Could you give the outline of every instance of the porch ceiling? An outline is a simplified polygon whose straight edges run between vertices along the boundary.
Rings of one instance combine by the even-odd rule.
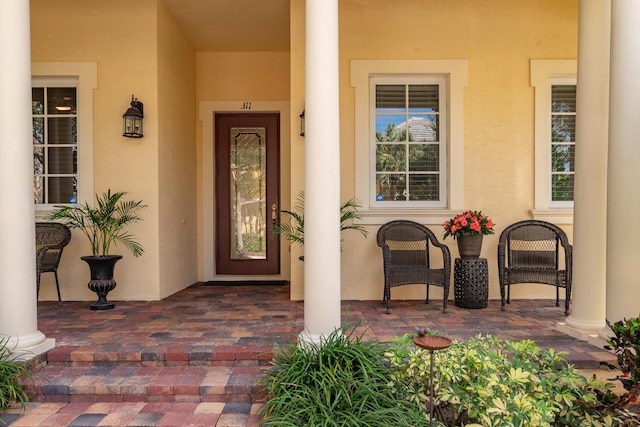
[[[289,0],[164,0],[165,4],[197,51],[289,51]]]

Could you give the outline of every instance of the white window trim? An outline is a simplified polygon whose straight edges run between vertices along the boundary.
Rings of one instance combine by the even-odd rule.
[[[571,82],[576,83],[577,67],[577,60],[561,60],[531,60],[530,68],[531,74],[531,85],[534,89],[535,95],[535,192],[533,215],[534,219],[539,219],[558,224],[573,224],[573,203],[560,202],[551,202],[551,154],[549,137],[551,125],[551,86],[555,84],[567,83]]]
[[[77,105],[78,115],[78,142],[79,146],[78,153],[78,201],[92,201],[94,196],[93,151],[93,92],[97,87],[97,62],[32,62],[31,67],[32,77],[74,77],[78,79]],[[53,204],[35,204],[36,220],[41,220],[52,210]]]
[[[468,61],[463,59],[439,60],[425,60],[412,59],[408,60],[351,60],[351,85],[355,91],[355,196],[364,206],[359,211],[362,218],[356,223],[376,225],[400,218],[409,219],[424,224],[441,224],[457,212],[464,209],[464,90],[468,82]],[[431,209],[413,207],[399,208],[379,208],[370,206],[369,198],[371,170],[371,150],[370,125],[369,78],[378,75],[415,75],[435,75],[446,76],[448,80],[448,123],[440,124],[447,127],[449,137],[447,157],[448,166],[446,176],[448,192],[447,209]]]

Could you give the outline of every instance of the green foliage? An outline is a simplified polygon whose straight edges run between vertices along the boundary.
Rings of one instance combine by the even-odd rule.
[[[60,205],[54,206],[54,211],[45,218],[49,220],[60,220],[69,227],[80,229],[89,240],[92,250],[92,256],[109,255],[111,243],[121,243],[130,250],[136,258],[144,252],[142,245],[136,241],[133,235],[124,229],[125,227],[142,219],[139,214],[140,210],[147,207],[140,201],[124,201],[120,199],[127,193],[123,192],[111,193],[110,189],[101,196],[96,195],[96,206],[92,207],[87,203],[75,205]]]
[[[612,385],[585,378],[563,359],[563,354],[552,349],[542,350],[532,341],[503,341],[496,338],[479,336],[464,342],[454,342],[449,348],[434,352],[434,418],[438,425],[455,426],[459,425],[524,427],[531,426],[621,426],[621,420],[616,417],[613,406],[617,397],[610,392]],[[409,335],[396,340],[395,346],[387,353],[393,373],[395,388],[412,402],[429,408],[429,352],[414,346]]]
[[[299,192],[294,211],[284,210],[280,210],[280,213],[290,217],[290,222],[282,221],[278,224],[273,225],[273,233],[281,235],[287,240],[302,245],[304,244],[304,192]],[[356,200],[352,198],[345,202],[340,207],[340,231],[351,230],[355,230],[359,232],[366,238],[368,234],[368,230],[362,226],[353,224],[353,220],[360,218],[358,210],[361,206]]]
[[[426,424],[425,409],[395,394],[396,388],[389,387],[389,371],[384,362],[385,346],[374,340],[365,340],[351,330],[339,329],[332,333],[319,344],[306,343],[299,346],[293,343],[278,348],[274,361],[275,369],[265,370],[265,376],[260,383],[266,390],[268,399],[261,411],[261,421],[270,426],[339,426],[343,427],[386,426],[421,426]]]
[[[633,396],[638,396],[640,387],[640,317],[634,317],[616,322],[612,324],[608,320],[607,323],[615,335],[608,340],[609,345],[605,346],[606,349],[614,351],[620,368],[623,373],[628,375],[634,386],[632,392]]]
[[[300,192],[298,195],[297,202],[293,211],[287,210],[280,210],[280,213],[290,216],[290,222],[281,221],[273,226],[272,230],[274,234],[278,234],[284,236],[286,240],[302,245],[304,244],[304,192]]]
[[[24,410],[29,399],[23,387],[23,380],[32,380],[33,374],[29,367],[28,363],[20,360],[18,356],[10,349],[7,346],[9,337],[0,337],[0,411],[7,410],[14,402],[19,402]]]

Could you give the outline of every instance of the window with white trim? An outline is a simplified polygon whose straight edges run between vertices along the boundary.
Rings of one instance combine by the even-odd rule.
[[[573,188],[575,157],[575,145],[577,60],[531,60],[531,85],[535,91],[535,194],[533,214],[534,219],[540,219],[559,224],[571,224],[573,220]]]
[[[78,141],[77,78],[47,79],[34,79],[32,86],[32,134],[34,161],[34,203],[39,204],[77,203],[78,171]]]
[[[32,101],[34,164],[34,200],[37,221],[42,219],[54,204],[72,204],[77,202],[92,201],[94,197],[93,158],[93,94],[97,86],[97,62],[33,62],[31,66],[32,72]]]
[[[375,149],[375,160],[371,166],[372,176],[370,207],[392,206],[446,207],[446,167],[447,163],[446,136],[446,126],[439,125],[446,122],[446,79],[442,77],[393,77],[376,77],[371,79],[371,98],[372,103],[371,122],[374,127],[370,133],[372,139],[371,144]]]
[[[440,224],[455,212],[464,208],[464,93],[468,78],[468,61],[463,59],[439,60],[412,59],[406,60],[368,60],[353,59],[351,63],[351,84],[355,92],[355,196],[363,205],[359,211],[361,218],[355,222],[362,224],[382,224],[390,220],[401,218],[409,219],[425,224]]]

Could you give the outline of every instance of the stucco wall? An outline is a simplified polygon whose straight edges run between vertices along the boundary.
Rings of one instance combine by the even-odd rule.
[[[341,193],[344,200],[354,196],[354,90],[350,85],[350,60],[358,59],[467,59],[469,82],[464,94],[464,186],[465,208],[482,210],[496,222],[496,235],[485,237],[482,256],[488,258],[490,273],[490,298],[499,298],[496,258],[497,235],[510,223],[531,217],[530,211],[534,205],[534,93],[529,81],[529,60],[539,58],[577,58],[578,1],[530,0],[494,0],[479,2],[464,0],[408,0],[400,2],[373,2],[357,0],[340,0],[339,5],[340,27],[340,63]],[[378,226],[370,226],[370,238],[365,241],[357,233],[345,234],[342,256],[342,299],[381,299],[383,283],[381,253],[374,240]],[[304,103],[304,57],[304,4],[303,0],[293,0],[291,9],[292,105]],[[550,298],[556,295],[553,287],[520,285],[513,288],[512,295],[518,298]],[[302,187],[304,163],[303,153],[292,148],[292,194]],[[295,261],[292,265],[292,298],[302,298],[303,264]],[[393,298],[424,298],[424,286],[393,289]],[[442,224],[426,224],[441,237]],[[453,258],[458,254],[454,241],[447,239]],[[433,297],[441,297],[441,291],[434,288]],[[566,227],[571,239],[572,227]]]
[[[147,249],[145,255],[137,260],[128,254],[116,267],[117,288],[109,296],[114,299],[154,299],[163,297],[190,283],[196,257],[198,273],[214,260],[201,257],[204,225],[203,207],[214,199],[202,191],[206,176],[203,148],[202,124],[196,121],[197,107],[202,101],[290,101],[289,115],[281,121],[293,137],[283,143],[282,182],[282,208],[288,208],[304,185],[304,138],[298,136],[300,110],[304,107],[304,0],[291,0],[291,52],[193,52],[160,0],[89,2],[78,0],[32,0],[32,57],[34,61],[92,61],[98,63],[98,88],[94,94],[94,160],[95,191],[124,190],[149,205],[142,222],[131,228]],[[400,2],[340,0],[340,32],[341,184],[343,200],[354,196],[354,91],[350,84],[351,59],[467,59],[469,81],[464,93],[464,195],[466,208],[481,209],[495,220],[497,234],[510,222],[531,217],[534,197],[534,94],[529,82],[530,59],[576,58],[578,0],[490,0],[479,2],[468,0],[404,0]],[[382,292],[382,269],[380,251],[374,242],[378,225],[370,226],[370,237],[364,241],[358,233],[345,234],[342,256],[342,296],[346,299],[380,299]],[[64,254],[60,271],[64,299],[92,300],[95,295],[86,288],[89,273],[79,257],[87,253],[89,245],[77,232]],[[145,137],[139,141],[121,137],[121,117],[132,93],[145,103]],[[495,260],[497,236],[486,237],[482,255],[490,260],[490,298],[499,297]],[[292,299],[301,299],[304,265],[296,259],[302,248],[291,248]],[[553,297],[553,287],[514,287],[514,297]],[[393,298],[423,298],[423,287],[394,289]],[[41,299],[54,299],[56,295],[49,277],[44,276]],[[428,224],[440,236],[442,224]],[[453,240],[447,240],[455,257],[457,253]]]
[[[159,297],[163,298],[197,281],[197,190],[195,165],[196,161],[195,117],[195,53],[163,3],[159,1],[158,16],[158,162],[159,204],[162,208],[159,213]]]
[[[243,100],[266,101],[289,100],[289,52],[198,52],[196,56],[197,60],[196,76],[198,101],[234,101]]]
[[[197,52],[196,57],[196,88],[198,105],[219,105],[222,112],[239,112],[242,102],[252,102],[252,111],[278,111],[278,105],[288,104],[290,87],[289,72],[289,52]],[[199,273],[200,280],[211,280],[216,277],[206,272],[213,272],[215,262],[212,248],[208,247],[203,255],[202,246],[214,246],[215,236],[208,236],[207,233],[215,233],[213,225],[215,219],[212,211],[215,207],[213,186],[214,146],[213,135],[209,136],[209,140],[203,141],[203,123],[199,123],[197,131],[198,145],[198,187],[199,201],[198,212],[204,212],[199,221]],[[289,115],[281,110],[280,124],[281,128],[280,143],[281,208],[289,209],[290,191],[290,146],[289,127],[293,135],[299,134],[299,120],[289,123]],[[283,245],[281,251],[283,261],[281,274],[278,278],[289,279],[289,252],[287,246]],[[213,111],[197,111],[201,118],[211,121],[213,117]],[[203,152],[212,153],[209,157],[203,159]],[[266,106],[267,110],[260,110],[261,106]]]
[[[31,7],[32,61],[90,61],[98,64],[98,87],[94,94],[94,191],[101,193],[109,188],[115,191],[128,191],[130,199],[141,200],[149,206],[142,213],[144,220],[129,229],[145,247],[145,254],[139,258],[134,258],[122,248],[112,248],[112,253],[120,253],[125,256],[116,266],[115,276],[118,286],[109,295],[109,299],[157,299],[159,295],[159,256],[158,141],[157,0],[90,2],[79,0],[62,0],[54,2],[43,0],[32,0]],[[74,231],[72,240],[63,255],[59,271],[63,300],[96,300],[96,295],[86,288],[89,279],[88,266],[78,258],[90,252],[86,239],[78,232]],[[132,93],[145,104],[144,139],[131,139],[122,137],[122,114],[128,109]],[[56,299],[52,275],[44,275],[40,299]]]

